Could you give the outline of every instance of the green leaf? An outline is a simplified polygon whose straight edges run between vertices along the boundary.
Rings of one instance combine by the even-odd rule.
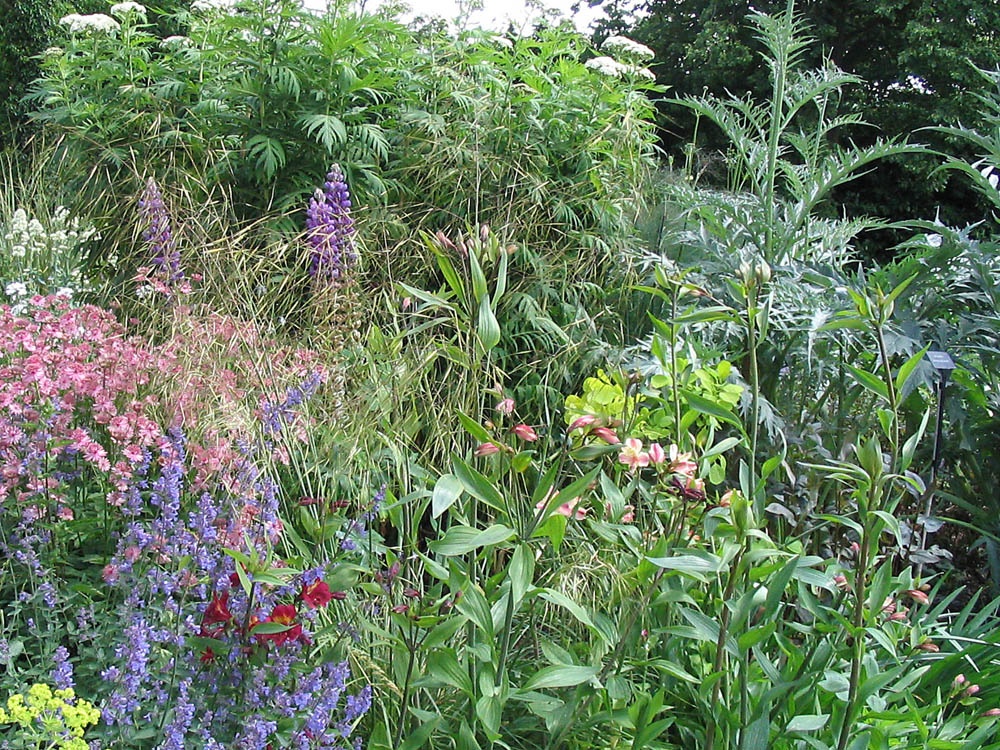
[[[485,352],[491,351],[500,341],[501,334],[499,325],[491,306],[489,295],[484,295],[480,301],[479,316],[477,330],[480,342]]]
[[[686,389],[681,389],[680,393],[689,406],[696,411],[716,418],[721,421],[732,425],[744,433],[742,422],[733,412],[717,403]]]
[[[495,524],[481,530],[473,527],[461,525],[451,527],[442,538],[429,544],[429,548],[435,553],[446,556],[462,555],[482,547],[494,546],[510,539],[516,534],[514,530],[501,524]]]
[[[423,723],[402,742],[399,746],[399,750],[419,750],[425,746],[428,739],[434,732],[441,720],[440,715],[427,722]]]
[[[871,391],[887,402],[889,401],[888,389],[885,383],[881,379],[870,373],[848,364],[847,368],[857,382],[867,389]]]
[[[459,420],[465,430],[479,443],[491,442],[493,439],[489,432],[480,424],[463,413],[459,412],[458,415]]]
[[[610,643],[603,632],[597,628],[590,616],[582,606],[564,594],[553,589],[546,588],[541,591],[540,598],[551,603],[561,607],[571,614],[576,620],[587,627],[594,633],[603,639],[606,643]]]
[[[793,717],[789,722],[787,728],[787,732],[808,732],[817,731],[825,727],[829,720],[829,714],[803,714]]]
[[[543,668],[534,674],[523,687],[524,691],[575,686],[588,681],[596,677],[599,671],[597,667],[569,665],[555,665]]]
[[[525,594],[531,586],[534,576],[534,558],[529,547],[522,543],[515,550],[508,569],[508,575],[511,587],[511,596],[514,606],[517,607],[523,599]]]
[[[438,685],[448,685],[459,690],[464,694],[471,697],[473,693],[473,685],[468,671],[460,665],[453,649],[441,649],[433,652],[428,656],[426,666],[426,676],[430,678]],[[421,684],[428,685],[423,680]]]
[[[329,154],[347,141],[347,128],[341,119],[333,115],[317,113],[303,116],[299,118],[299,123],[305,130],[308,136],[324,146]]]
[[[476,703],[476,715],[482,724],[487,733],[488,737],[494,742],[499,738],[499,730],[502,713],[502,702],[495,696],[483,696]]]
[[[452,474],[445,474],[440,477],[435,484],[432,499],[432,517],[437,518],[455,503],[463,493],[464,486],[459,478]]]
[[[257,168],[262,172],[265,180],[269,181],[273,179],[279,169],[284,167],[286,160],[284,148],[280,141],[267,136],[258,134],[250,138],[247,142],[248,153],[250,157],[255,159]]]
[[[461,481],[466,492],[495,510],[505,512],[505,503],[502,496],[486,477],[456,456],[453,460],[452,471]]]
[[[474,248],[470,246],[468,256],[470,266],[472,285],[473,299],[481,301],[488,296],[488,290],[486,280],[476,252]]]
[[[680,572],[707,583],[710,579],[720,573],[725,567],[724,561],[718,556],[706,552],[701,555],[687,554],[662,558],[646,557],[648,561],[661,568]]]
[[[916,369],[925,356],[930,347],[928,345],[913,355],[902,365],[897,373],[895,381],[895,387],[897,394],[904,394],[907,390],[907,386]]]
[[[488,639],[492,639],[494,634],[493,620],[490,608],[483,593],[477,586],[469,585],[462,589],[462,595],[455,608],[473,623],[480,628]]]

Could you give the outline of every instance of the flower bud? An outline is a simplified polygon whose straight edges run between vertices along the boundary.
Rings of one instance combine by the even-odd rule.
[[[512,428],[512,430],[517,437],[527,442],[533,442],[538,440],[538,436],[534,429],[530,425],[524,424],[519,424]]]
[[[477,457],[483,457],[498,454],[501,449],[495,443],[487,442],[479,445],[473,454]]]

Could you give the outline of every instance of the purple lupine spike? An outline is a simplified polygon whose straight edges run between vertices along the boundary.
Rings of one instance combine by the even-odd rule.
[[[307,208],[307,240],[311,248],[311,258],[310,273],[314,278],[336,284],[342,280],[347,270],[357,262],[357,256],[353,236],[356,230],[350,213],[352,204],[344,175],[339,165],[333,164],[322,189],[317,189]]]
[[[168,282],[179,281],[184,275],[180,267],[180,254],[172,234],[169,215],[163,202],[162,194],[154,178],[150,177],[139,202],[140,213],[148,227],[143,233],[143,238],[151,250],[152,262]]]

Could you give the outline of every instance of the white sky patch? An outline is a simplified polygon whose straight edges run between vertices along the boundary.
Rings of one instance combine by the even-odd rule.
[[[582,7],[578,13],[574,14],[571,7],[574,0],[483,0],[479,9],[471,10],[471,3],[455,0],[403,0],[411,9],[410,13],[403,14],[401,18],[405,22],[419,16],[427,18],[438,17],[466,28],[479,27],[503,33],[511,26],[519,32],[530,33],[535,23],[543,17],[567,18],[571,20],[579,31],[587,34],[592,23],[605,14],[599,8],[593,9],[587,6],[585,1],[581,2]],[[370,11],[392,0],[364,0],[357,2],[360,6]],[[304,0],[307,9],[322,10],[325,6],[325,0]]]
[[[902,82],[897,81],[890,84],[887,88],[892,91],[913,91],[922,94],[934,94],[933,90],[923,78],[912,74],[907,76],[906,81]]]

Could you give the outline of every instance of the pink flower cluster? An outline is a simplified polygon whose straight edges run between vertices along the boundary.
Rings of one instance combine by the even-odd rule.
[[[109,504],[122,507],[131,478],[166,444],[166,426],[186,428],[193,437],[187,446],[196,488],[206,487],[211,478],[233,477],[244,455],[236,446],[236,438],[255,432],[259,404],[308,374],[324,371],[315,352],[286,349],[260,335],[254,326],[214,313],[195,315],[186,307],[175,308],[174,336],[156,347],[129,336],[111,313],[92,306],[72,307],[61,297],[35,297],[17,314],[8,306],[0,307],[0,503],[7,498],[18,500],[20,514],[37,519],[51,512],[61,521],[73,518],[69,489],[73,481],[104,480]],[[256,365],[263,351],[271,368],[263,377]]]
[[[35,502],[50,506],[55,499],[58,518],[72,518],[72,510],[66,505],[65,482],[54,478],[55,467],[66,473],[87,469],[109,476],[112,489],[109,497],[114,501],[148,451],[163,439],[163,431],[149,415],[152,403],[141,393],[155,370],[155,360],[146,349],[127,337],[112,315],[93,306],[70,307],[62,297],[35,297],[20,314],[14,314],[9,306],[0,307],[0,463],[0,499],[12,497],[29,507]]]
[[[194,488],[203,488],[210,477],[235,467],[243,456],[233,445],[234,436],[253,433],[265,402],[272,401],[289,386],[317,372],[324,381],[328,373],[317,352],[305,349],[292,349],[264,336],[253,323],[213,312],[197,313],[187,306],[178,306],[173,312],[173,335],[156,349],[157,384],[164,394],[167,421],[173,426],[181,427],[192,437],[187,449],[196,473]],[[304,441],[307,422],[303,420],[295,424],[295,435]]]

